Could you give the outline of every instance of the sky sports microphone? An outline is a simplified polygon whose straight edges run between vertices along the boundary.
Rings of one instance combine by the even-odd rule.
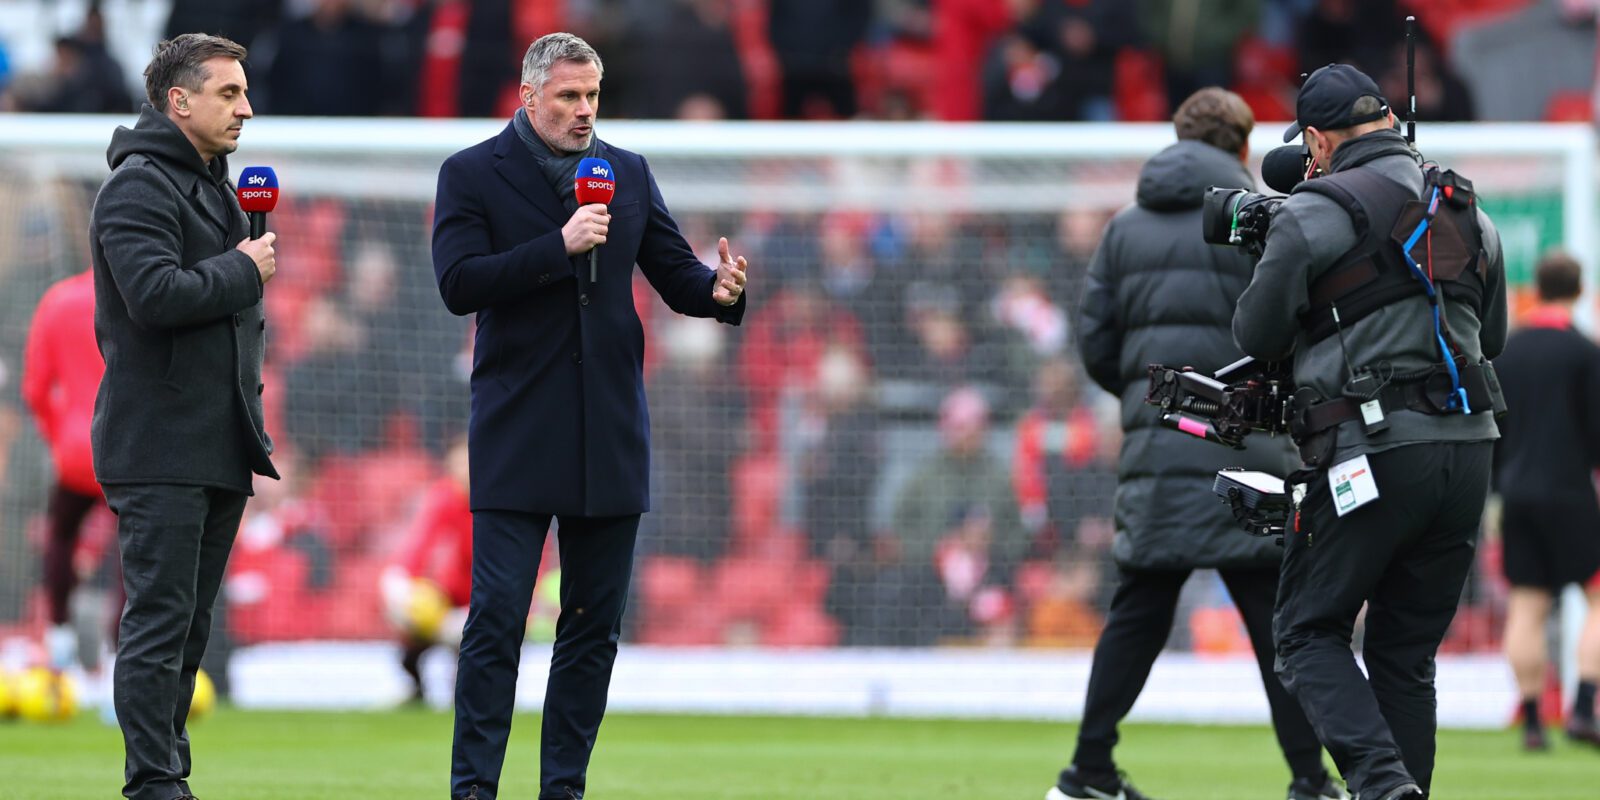
[[[250,222],[250,239],[260,239],[265,233],[266,214],[274,209],[279,195],[278,182],[274,170],[269,167],[253,166],[244,169],[238,182],[236,191],[239,204],[242,210],[248,214]]]
[[[592,157],[583,159],[578,165],[575,176],[575,199],[580,206],[597,203],[609,206],[615,191],[615,176],[610,165],[606,160]],[[589,251],[589,262],[591,269],[591,283],[596,282],[598,245]]]

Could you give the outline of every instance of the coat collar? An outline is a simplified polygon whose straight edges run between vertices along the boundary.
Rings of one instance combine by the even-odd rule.
[[[538,164],[517,135],[513,123],[509,123],[496,139],[494,149],[496,172],[554,224],[564,225],[569,216],[559,198],[543,176]]]

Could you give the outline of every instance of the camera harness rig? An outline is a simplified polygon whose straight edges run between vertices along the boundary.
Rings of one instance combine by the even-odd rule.
[[[1425,163],[1421,198],[1402,185],[1369,170],[1349,169],[1300,184],[1293,191],[1315,192],[1332,200],[1347,213],[1357,233],[1358,245],[1308,287],[1311,306],[1299,319],[1309,345],[1338,334],[1349,375],[1340,397],[1325,399],[1294,387],[1289,365],[1244,359],[1209,375],[1151,364],[1147,403],[1160,407],[1165,426],[1238,449],[1249,432],[1290,433],[1306,467],[1289,476],[1288,483],[1302,483],[1332,464],[1337,427],[1348,421],[1360,421],[1369,437],[1383,433],[1389,413],[1406,410],[1427,414],[1504,412],[1503,400],[1490,362],[1467,364],[1450,330],[1444,299],[1480,308],[1489,286],[1489,260],[1484,250],[1472,183],[1453,172]],[[1349,362],[1343,329],[1388,305],[1415,297],[1420,292],[1428,302],[1439,363],[1410,374],[1397,374],[1385,364],[1358,370]],[[1295,507],[1288,497],[1248,484],[1236,471],[1222,470],[1213,490],[1231,505],[1235,519],[1251,534],[1282,536]]]

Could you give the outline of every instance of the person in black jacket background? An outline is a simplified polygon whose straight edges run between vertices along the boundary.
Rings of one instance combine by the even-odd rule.
[[[210,636],[213,608],[255,474],[279,478],[270,460],[273,444],[263,428],[261,371],[265,340],[264,285],[275,274],[274,233],[253,240],[228,178],[226,155],[236,149],[244,121],[253,117],[242,63],[247,50],[229,39],[187,33],[159,44],[145,73],[148,102],[134,128],[118,127],[107,153],[112,172],[96,197],[91,224],[96,336],[105,367],[90,428],[95,470],[109,506],[117,515],[126,603],[120,622],[113,698],[126,749],[124,794],[132,800],[193,800],[187,784],[191,763],[185,723],[197,673]]]
[[[1229,332],[1235,302],[1250,280],[1252,263],[1244,251],[1205,244],[1201,236],[1201,204],[1207,186],[1251,187],[1254,183],[1244,167],[1254,115],[1239,96],[1218,88],[1205,88],[1186,99],[1174,116],[1179,142],[1154,156],[1141,170],[1136,202],[1113,217],[1091,262],[1081,316],[1080,352],[1091,379],[1122,399],[1123,438],[1114,510],[1116,533],[1112,551],[1121,575],[1094,658],[1076,752],[1048,798],[1145,797],[1119,778],[1112,756],[1118,724],[1133,706],[1170,632],[1181,588],[1194,568],[1217,568],[1243,618],[1258,660],[1280,745],[1293,772],[1290,800],[1344,797],[1322,764],[1320,746],[1310,725],[1274,675],[1271,627],[1279,552],[1270,539],[1247,536],[1210,490],[1217,469],[1237,466],[1286,476],[1296,465],[1287,440],[1258,437],[1241,453],[1159,426],[1157,413],[1144,404],[1147,364],[1164,363],[1210,373],[1242,357]]]
[[[1536,267],[1535,280],[1540,304],[1524,318],[1522,327],[1508,338],[1505,350],[1495,361],[1509,410],[1500,423],[1502,438],[1494,453],[1494,486],[1501,500],[1503,566],[1510,588],[1504,646],[1521,694],[1525,749],[1541,750],[1547,747],[1538,709],[1547,669],[1546,625],[1554,595],[1568,583],[1586,587],[1589,609],[1578,647],[1578,688],[1566,729],[1569,738],[1600,745],[1600,733],[1595,720],[1595,688],[1600,679],[1600,510],[1590,472],[1600,457],[1600,348],[1571,326],[1571,311],[1581,292],[1581,267],[1571,256],[1557,252],[1546,255]]]

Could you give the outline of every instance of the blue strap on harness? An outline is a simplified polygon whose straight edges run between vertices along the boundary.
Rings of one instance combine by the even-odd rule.
[[[1437,211],[1440,198],[1440,189],[1434,186],[1426,214],[1403,245],[1403,256],[1414,277],[1423,284],[1432,310],[1435,338],[1452,383],[1452,391],[1448,406],[1453,409],[1459,409],[1465,414],[1472,414],[1465,390],[1461,383],[1460,375],[1442,331],[1441,314],[1436,288],[1432,280],[1412,256],[1411,250],[1426,232]]]

